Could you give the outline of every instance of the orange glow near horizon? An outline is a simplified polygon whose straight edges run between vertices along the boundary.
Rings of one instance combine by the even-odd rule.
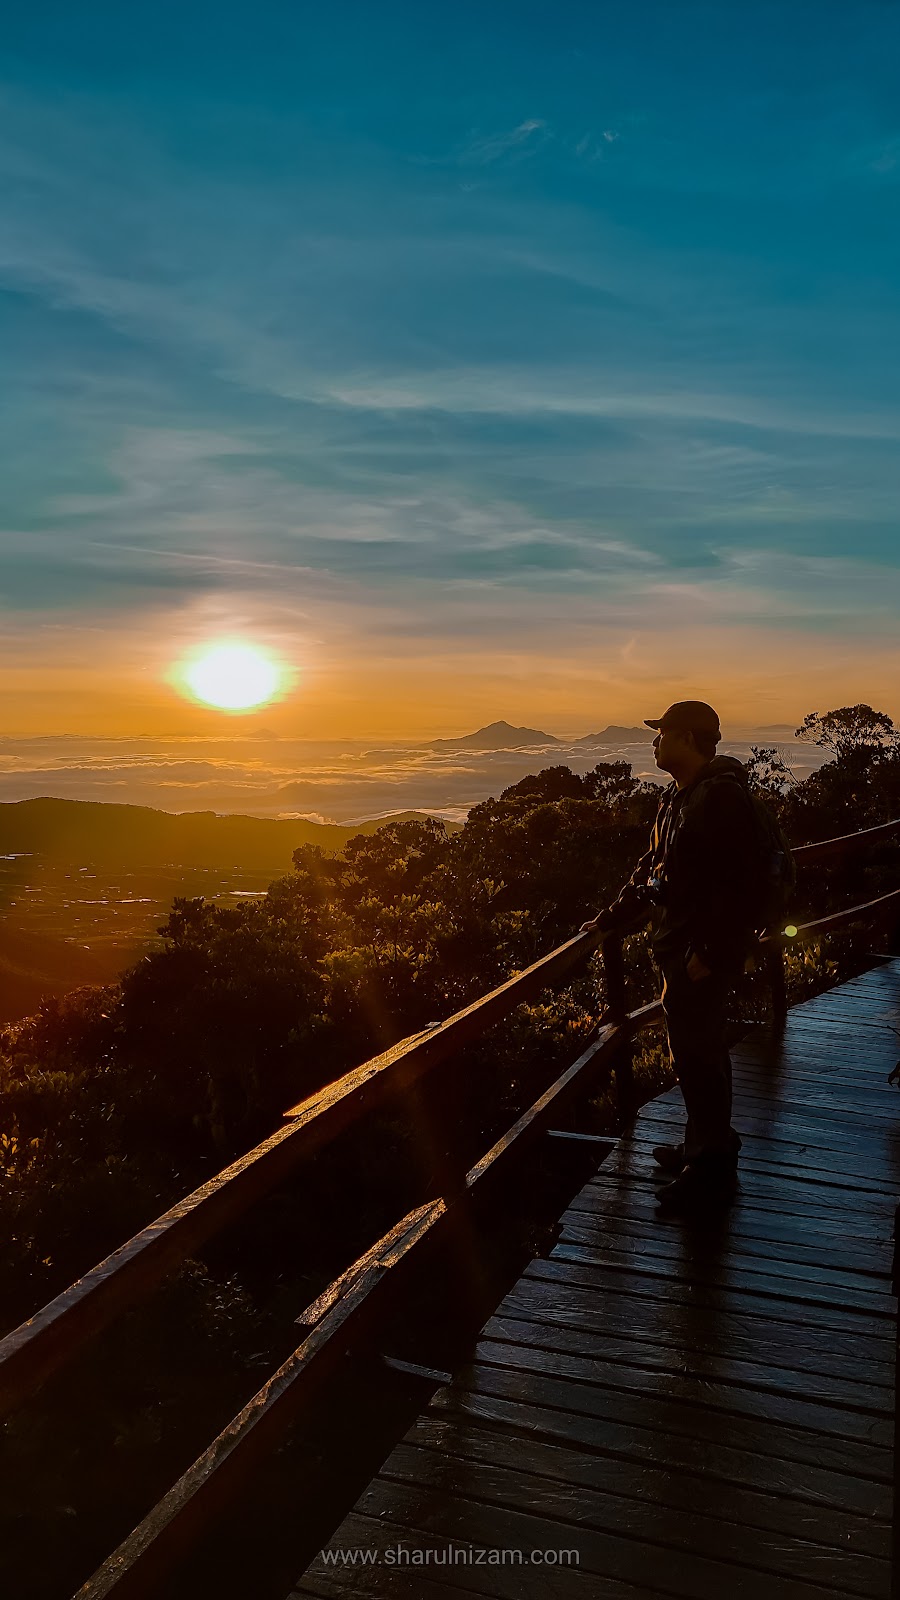
[[[323,614],[315,633],[265,625],[215,626],[216,618],[159,619],[152,629],[46,628],[0,640],[5,695],[2,732],[7,736],[178,737],[237,737],[258,718],[278,736],[315,740],[412,740],[459,736],[498,719],[563,737],[584,736],[611,723],[635,726],[677,699],[703,699],[717,707],[725,730],[800,722],[806,713],[863,701],[899,719],[900,650],[894,641],[821,640],[779,636],[749,626],[697,630],[659,629],[643,634],[632,649],[626,636],[602,629],[590,645],[549,634],[529,650],[521,638],[501,649],[436,636],[430,642],[347,626],[347,619]],[[225,645],[253,647],[280,675],[272,696],[217,707],[187,687],[183,668]]]

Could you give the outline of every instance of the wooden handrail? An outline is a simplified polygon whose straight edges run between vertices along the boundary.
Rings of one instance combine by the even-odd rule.
[[[900,901],[900,888],[872,900],[797,926],[795,932],[791,934],[781,931],[767,934],[759,940],[760,945],[785,948],[797,943],[813,939],[826,932],[859,919],[865,913],[871,913],[891,902]]]
[[[328,1144],[362,1115],[379,1107],[543,989],[555,983],[593,952],[604,936],[598,931],[576,936],[444,1022],[401,1041],[288,1110],[281,1128],[145,1227],[0,1342],[0,1417],[27,1397],[119,1315],[138,1302],[204,1242],[290,1176],[300,1163]]]
[[[430,1201],[405,1217],[330,1287],[300,1321],[311,1329],[296,1350],[78,1592],[74,1600],[142,1600],[158,1595],[166,1574],[214,1516],[222,1512],[255,1467],[270,1452],[313,1396],[321,1398],[322,1383],[340,1374],[342,1357],[364,1337],[371,1337],[415,1269],[443,1242],[461,1213],[489,1197],[496,1185],[560,1116],[603,1066],[611,1067],[621,1046],[636,1032],[657,1020],[662,1010],[657,1001],[608,1026],[469,1171],[458,1194]]]
[[[802,864],[834,855],[839,856],[865,847],[881,838],[885,838],[900,829],[900,818],[886,823],[845,835],[826,840],[794,847],[793,856],[802,858]]]

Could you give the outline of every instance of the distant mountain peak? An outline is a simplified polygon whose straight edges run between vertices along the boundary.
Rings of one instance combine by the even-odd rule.
[[[635,727],[627,727],[615,725],[609,725],[602,731],[584,736],[575,742],[579,744],[620,744],[640,742],[651,742],[655,736],[654,731],[645,726]]]
[[[498,720],[468,735],[452,738],[438,739],[430,742],[430,748],[449,747],[463,747],[493,750],[520,748],[536,745],[557,744],[562,742],[558,738],[540,730],[522,727],[515,727],[503,720]]]

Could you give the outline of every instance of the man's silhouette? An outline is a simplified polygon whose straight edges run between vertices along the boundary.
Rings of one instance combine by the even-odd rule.
[[[741,1142],[731,1124],[732,1088],[726,1029],[728,996],[743,969],[752,936],[753,879],[759,865],[759,837],[744,766],[736,759],[714,754],[721,735],[717,713],[704,702],[678,702],[646,726],[659,730],[653,744],[657,765],[673,776],[660,801],[650,845],[613,905],[582,927],[629,930],[652,916],[652,948],[663,979],[662,997],[672,1065],[680,1085],[687,1114],[683,1144],[656,1147],[653,1158],[674,1179],[661,1190],[657,1200],[666,1208],[722,1195],[733,1181]]]

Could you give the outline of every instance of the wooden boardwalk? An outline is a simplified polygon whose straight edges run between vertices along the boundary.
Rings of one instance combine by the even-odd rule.
[[[660,1220],[655,1213],[652,1144],[676,1139],[682,1121],[677,1090],[654,1101],[567,1210],[550,1258],[534,1260],[484,1329],[471,1362],[431,1402],[329,1542],[334,1565],[320,1556],[298,1582],[293,1597],[396,1597],[400,1600],[449,1600],[452,1593],[527,1599],[678,1597],[694,1600],[822,1600],[826,1596],[889,1596],[896,1310],[890,1279],[894,1209],[900,1199],[900,1093],[886,1082],[900,1050],[900,965],[894,961],[792,1010],[780,1049],[761,1031],[734,1048],[735,1120],[744,1141],[738,1198],[719,1221]]]

